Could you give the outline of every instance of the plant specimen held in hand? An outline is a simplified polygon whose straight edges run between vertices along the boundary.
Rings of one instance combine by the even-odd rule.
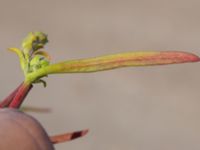
[[[33,85],[37,83],[41,83],[46,87],[46,81],[45,83],[44,78],[51,74],[68,73],[88,73],[101,71],[113,69],[122,67],[141,66],[160,65],[175,64],[179,63],[196,62],[200,60],[200,58],[192,53],[177,51],[143,51],[122,53],[103,56],[85,59],[69,60],[51,64],[50,59],[50,55],[45,51],[43,49],[46,43],[48,42],[47,35],[41,32],[30,32],[27,37],[23,40],[22,44],[21,49],[15,48],[9,48],[9,50],[15,52],[18,56],[20,61],[20,65],[25,77],[24,81],[7,97],[1,101],[0,106],[2,108],[10,108],[19,109],[28,92],[32,89]],[[50,137],[50,140],[53,144],[71,140],[82,136],[86,134],[88,130],[79,131]]]

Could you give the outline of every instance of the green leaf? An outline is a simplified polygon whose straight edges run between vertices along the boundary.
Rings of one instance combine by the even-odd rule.
[[[87,59],[71,60],[58,63],[47,66],[37,70],[34,74],[33,72],[29,77],[29,80],[35,80],[35,78],[40,78],[49,74],[64,73],[87,73],[100,71],[107,70],[124,67],[135,66],[143,66],[158,65],[175,64],[180,63],[195,62],[200,61],[199,57],[191,53],[174,51],[164,51],[160,52],[154,51],[148,51],[144,52],[134,52],[122,53],[110,55],[91,58]]]
[[[25,72],[27,63],[24,57],[24,55],[22,51],[20,49],[16,48],[10,48],[7,50],[9,50],[16,53],[18,55],[20,62],[21,69]]]
[[[45,69],[47,74],[58,73],[81,73],[94,72],[112,69],[123,67],[134,66],[141,66],[158,65],[173,64],[190,62],[199,61],[200,59],[198,56],[189,53],[181,52],[132,52],[128,53],[124,53],[111,55],[92,58],[68,61],[63,62],[51,65]]]

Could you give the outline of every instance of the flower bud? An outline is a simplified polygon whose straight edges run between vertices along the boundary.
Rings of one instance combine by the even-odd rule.
[[[30,72],[35,71],[41,68],[49,65],[49,61],[47,60],[46,59],[44,56],[39,55],[35,55],[31,61],[30,62]]]
[[[30,52],[33,52],[38,50],[39,49],[44,47],[44,46],[48,41],[47,35],[41,32],[30,32],[27,37],[23,40],[22,45],[23,50],[25,54],[30,54]]]

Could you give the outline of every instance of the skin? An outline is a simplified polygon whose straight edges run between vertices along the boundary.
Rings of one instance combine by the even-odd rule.
[[[0,145],[0,149],[3,150],[54,150],[54,149],[53,145],[48,136],[46,132],[38,121],[32,117],[26,114],[15,109],[9,108],[3,108],[5,109],[0,109],[0,120],[1,124],[0,129],[0,138],[1,136]]]

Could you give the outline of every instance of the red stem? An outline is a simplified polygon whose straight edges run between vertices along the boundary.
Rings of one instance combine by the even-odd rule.
[[[10,104],[9,105],[10,108],[19,108],[24,100],[26,96],[32,88],[33,87],[32,84],[29,84],[24,82],[19,88],[16,93],[13,99],[12,99]]]
[[[8,107],[9,105],[12,101],[20,87],[24,84],[22,82],[10,95],[3,99],[0,103],[0,108]]]
[[[88,130],[80,130],[82,131],[78,131],[70,133],[63,134],[52,136],[50,137],[50,141],[54,144],[56,144],[64,142],[70,141],[83,136],[87,134],[88,132]]]

